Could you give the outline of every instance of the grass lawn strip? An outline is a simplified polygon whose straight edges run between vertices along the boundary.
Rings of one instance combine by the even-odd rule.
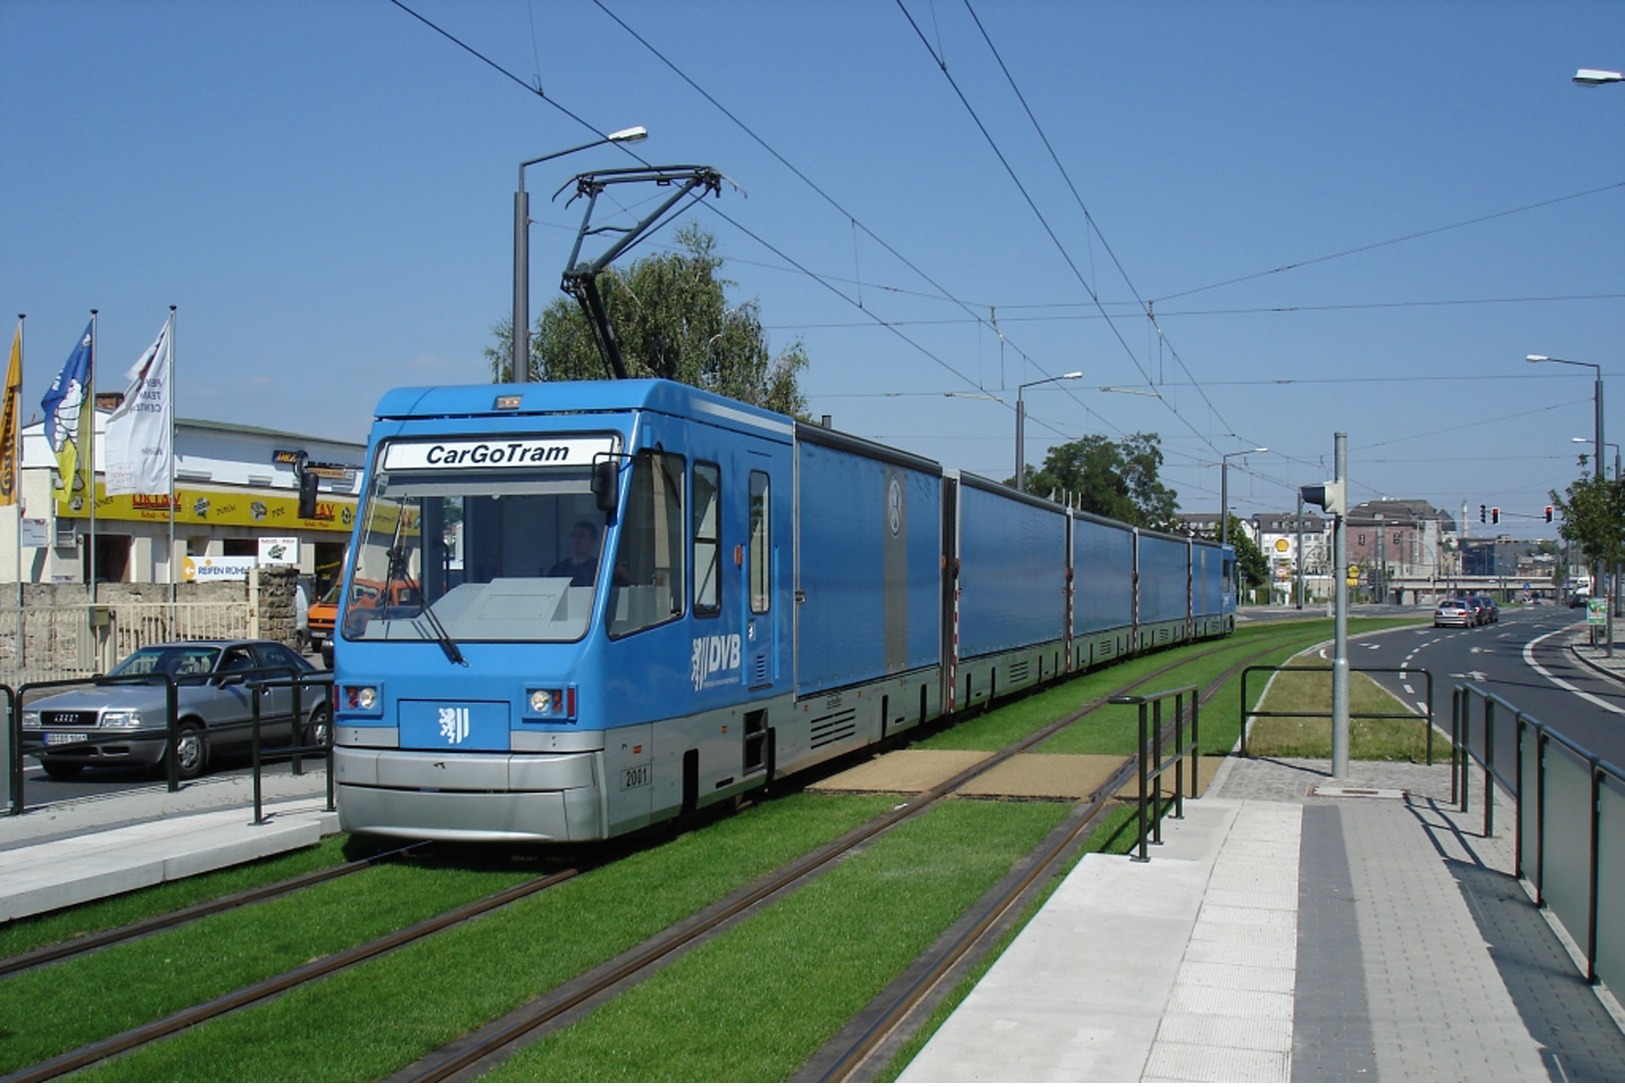
[[[0,958],[7,958],[91,933],[102,932],[227,895],[345,863],[344,850],[349,836],[337,835],[306,848],[227,869],[178,880],[31,917],[12,920],[0,927]]]
[[[795,795],[761,805],[587,873],[573,881],[330,978],[311,983],[263,1005],[248,1008],[85,1071],[85,1079],[157,1081],[287,1081],[378,1080],[687,917],[725,895],[896,805],[897,797]]]
[[[16,1070],[238,989],[525,880],[527,872],[474,872],[386,864],[325,884],[10,977],[0,983],[0,1070]]]
[[[961,800],[945,803],[867,847],[834,870],[690,954],[576,1024],[514,1057],[489,1078],[511,1081],[780,1081],[786,1079],[914,960],[1058,823],[1070,805],[997,803]]]
[[[1354,760],[1424,762],[1427,754],[1428,725],[1420,715],[1407,720],[1371,718],[1370,714],[1416,713],[1415,708],[1402,702],[1368,676],[1352,671],[1349,678],[1349,755]],[[1331,719],[1324,717],[1275,717],[1254,719],[1249,732],[1249,750],[1253,755],[1289,758],[1331,758]],[[1275,675],[1260,700],[1257,709],[1278,713],[1309,712],[1330,713],[1332,695],[1330,667],[1312,672],[1282,672]],[[1295,659],[1291,664],[1313,667],[1324,664],[1314,657]],[[1442,744],[1434,742],[1436,758]]]

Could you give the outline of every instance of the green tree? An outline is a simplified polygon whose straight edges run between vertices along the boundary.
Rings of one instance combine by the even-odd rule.
[[[1599,582],[1596,573],[1625,563],[1625,481],[1586,476],[1568,485],[1564,497],[1550,491],[1551,502],[1562,518],[1558,533],[1562,538],[1578,546],[1592,565],[1594,593]]]
[[[1228,515],[1228,541],[1235,551],[1237,563],[1239,587],[1244,590],[1248,587],[1267,586],[1271,575],[1270,562],[1246,530],[1241,519],[1233,513]]]
[[[1025,472],[1028,492],[1068,499],[1075,508],[1153,530],[1172,531],[1176,528],[1177,493],[1159,481],[1158,472],[1163,460],[1157,433],[1128,435],[1120,442],[1095,434],[1050,449],[1042,468]]]
[[[631,375],[667,378],[790,415],[804,414],[807,405],[797,379],[809,361],[799,339],[775,357],[769,350],[754,300],[728,307],[724,291],[737,285],[717,275],[724,261],[715,255],[715,239],[692,223],[676,232],[681,251],[644,258],[623,269],[609,268],[600,276],[599,287]],[[562,295],[546,307],[531,341],[530,370],[533,380],[585,380],[608,376],[585,316],[574,299]],[[498,342],[484,351],[495,381],[511,379],[512,319],[492,328]]]

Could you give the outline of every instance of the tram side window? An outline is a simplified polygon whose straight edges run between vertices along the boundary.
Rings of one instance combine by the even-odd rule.
[[[751,610],[753,614],[765,614],[770,608],[771,600],[769,510],[769,477],[765,472],[753,471],[750,475],[750,536],[749,541]]]
[[[669,621],[684,613],[686,535],[684,513],[684,463],[682,457],[646,450],[635,458],[614,564],[609,608],[608,631],[611,636],[625,635]]]
[[[714,616],[720,613],[721,542],[720,537],[720,469],[716,464],[697,463],[694,469],[693,496],[694,608],[697,616]]]

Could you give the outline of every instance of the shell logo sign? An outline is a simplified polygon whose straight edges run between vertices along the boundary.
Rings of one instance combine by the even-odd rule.
[[[1283,538],[1275,541],[1274,547],[1277,552],[1284,554],[1289,550],[1289,544],[1287,540]]]

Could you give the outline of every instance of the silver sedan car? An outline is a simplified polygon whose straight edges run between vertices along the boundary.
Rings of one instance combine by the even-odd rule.
[[[204,771],[214,751],[251,744],[253,709],[250,681],[295,679],[316,671],[310,663],[278,642],[262,640],[164,642],[138,649],[107,674],[116,677],[132,677],[130,682],[70,689],[28,700],[22,711],[22,750],[38,757],[48,776],[61,779],[75,778],[85,766],[162,766],[169,744],[164,674],[176,680],[177,757],[180,777],[192,779]],[[328,686],[318,682],[301,686],[298,721],[293,720],[294,694],[292,686],[270,687],[261,691],[261,739],[266,746],[325,743]]]
[[[1476,610],[1470,602],[1460,599],[1448,599],[1440,602],[1435,609],[1433,623],[1434,627],[1449,626],[1457,626],[1468,628],[1477,625]]]

